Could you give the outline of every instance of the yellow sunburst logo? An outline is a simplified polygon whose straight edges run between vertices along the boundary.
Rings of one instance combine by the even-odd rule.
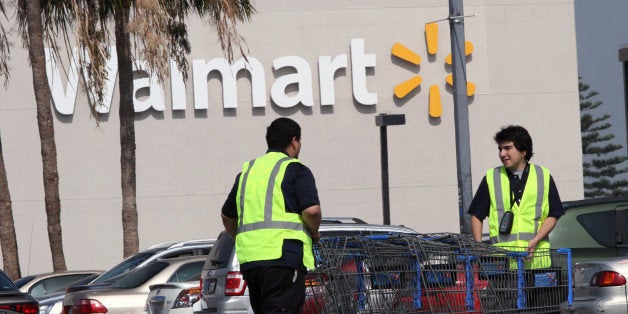
[[[421,62],[421,58],[417,53],[400,43],[395,43],[391,50],[392,55],[404,61],[418,66]],[[420,86],[423,80],[420,75],[416,75],[395,86],[394,91],[395,97],[402,99],[406,97],[411,92]],[[438,85],[432,85],[429,89],[429,98],[428,111],[430,117],[437,118],[442,115],[442,103],[440,97],[440,90]],[[435,55],[438,51],[438,25],[434,22],[425,25],[425,31],[427,50],[428,54]],[[475,94],[476,87],[474,83],[467,81],[467,95],[470,97]],[[465,41],[465,56],[469,56],[473,51],[474,47],[470,41]],[[446,78],[446,83],[453,86],[453,77],[450,73]],[[450,53],[445,59],[445,64],[452,65],[452,57]]]

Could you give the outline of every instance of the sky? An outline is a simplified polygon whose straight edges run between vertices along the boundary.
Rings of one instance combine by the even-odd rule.
[[[577,43],[578,65],[578,73],[583,82],[590,85],[590,89],[600,93],[594,100],[600,100],[604,103],[596,112],[592,112],[596,117],[607,113],[611,116],[607,121],[613,125],[609,132],[616,135],[614,143],[624,146],[619,154],[627,154],[627,148],[624,87],[622,65],[618,58],[618,51],[624,44],[628,44],[628,0],[605,0],[601,1],[587,0],[574,0]]]

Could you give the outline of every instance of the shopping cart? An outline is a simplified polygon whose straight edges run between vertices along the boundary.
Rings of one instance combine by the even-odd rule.
[[[443,233],[439,234],[403,235],[390,235],[328,238],[315,245],[316,269],[308,275],[306,286],[307,296],[304,313],[480,313],[501,312],[533,313],[556,312],[561,302],[571,300],[571,256],[569,250],[551,250],[536,253],[538,258],[547,258],[551,263],[550,267],[540,270],[525,269],[528,255],[516,248],[503,249],[477,242],[465,235]]]

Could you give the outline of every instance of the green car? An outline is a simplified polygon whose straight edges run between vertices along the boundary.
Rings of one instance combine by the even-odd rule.
[[[552,248],[572,248],[573,263],[601,259],[606,259],[619,256],[628,256],[628,196],[600,198],[564,202],[565,214],[558,220],[557,224],[549,236]]]

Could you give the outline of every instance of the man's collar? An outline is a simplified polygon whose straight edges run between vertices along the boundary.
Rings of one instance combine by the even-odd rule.
[[[527,161],[526,164],[524,168],[522,174],[522,178],[526,174],[528,173],[530,165]],[[506,171],[509,177],[515,176],[514,175],[514,174],[510,169],[506,168]]]
[[[288,153],[283,149],[269,149],[268,148],[267,153],[276,152],[282,153],[289,157],[290,157]]]

